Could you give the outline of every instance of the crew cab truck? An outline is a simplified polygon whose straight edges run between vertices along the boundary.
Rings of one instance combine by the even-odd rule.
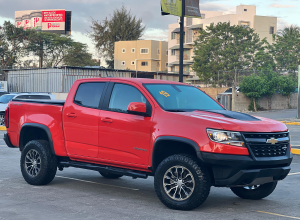
[[[283,179],[288,175],[292,158],[289,133],[285,124],[272,120],[236,112],[228,111],[206,94],[193,86],[175,82],[147,79],[103,78],[77,80],[73,85],[65,101],[29,100],[12,100],[5,112],[5,124],[8,130],[3,139],[10,148],[18,147],[21,152],[21,169],[24,179],[31,185],[46,185],[54,179],[57,169],[62,170],[67,167],[74,167],[98,171],[104,178],[119,178],[124,175],[139,179],[154,175],[154,185],[157,196],[167,207],[180,210],[190,210],[198,207],[207,199],[211,186],[220,187],[228,187],[238,196],[245,199],[261,199],[271,194],[274,190],[278,181]]]

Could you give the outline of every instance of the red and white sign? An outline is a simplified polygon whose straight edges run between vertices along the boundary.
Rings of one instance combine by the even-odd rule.
[[[45,10],[23,11],[16,11],[15,14],[15,25],[18,27],[22,27],[25,29],[33,29],[45,31],[52,31],[58,33],[55,31],[64,31],[65,29],[65,10],[61,9],[57,9],[59,10]],[[27,18],[28,16],[28,19],[24,19]]]

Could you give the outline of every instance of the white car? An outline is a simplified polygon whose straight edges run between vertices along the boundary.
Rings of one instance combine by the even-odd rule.
[[[37,100],[35,99],[42,100],[56,100],[56,98],[53,94],[49,93],[9,93],[11,94],[6,94],[1,96],[0,99],[0,126],[4,126],[4,119],[5,109],[7,108],[9,101],[11,101],[13,99],[30,99]]]

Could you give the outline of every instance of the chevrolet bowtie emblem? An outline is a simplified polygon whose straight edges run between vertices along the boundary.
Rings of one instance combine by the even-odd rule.
[[[268,139],[266,143],[270,143],[274,145],[274,144],[278,143],[278,139],[272,138],[270,139]]]

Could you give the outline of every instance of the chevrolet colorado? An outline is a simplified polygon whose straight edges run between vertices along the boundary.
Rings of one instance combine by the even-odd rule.
[[[12,100],[5,112],[5,125],[7,129],[4,139],[8,147],[18,147],[21,152],[20,164],[23,177],[31,185],[46,185],[54,179],[57,169],[62,170],[67,167],[74,167],[98,171],[104,178],[119,178],[124,175],[139,179],[154,175],[154,187],[158,197],[169,209],[190,210],[198,207],[207,199],[211,186],[220,187],[228,187],[240,198],[257,200],[269,196],[274,190],[278,181],[284,179],[289,174],[292,157],[290,149],[290,137],[287,127],[281,122],[236,112],[228,111],[202,91],[190,85],[175,82],[147,79],[96,78],[77,80],[70,90],[66,101],[28,100]]]

